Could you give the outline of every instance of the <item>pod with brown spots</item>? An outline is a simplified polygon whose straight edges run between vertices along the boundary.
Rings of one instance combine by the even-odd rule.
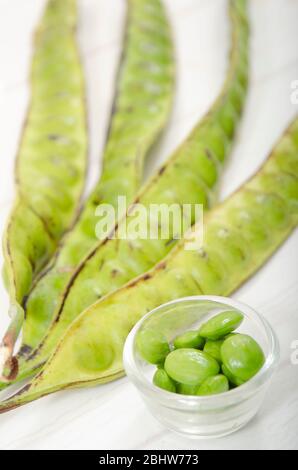
[[[206,211],[214,204],[217,183],[225,160],[230,150],[242,109],[247,88],[249,31],[246,8],[246,1],[237,1],[231,0],[230,7],[232,30],[232,44],[228,74],[221,93],[209,112],[197,125],[185,141],[140,193],[136,201],[148,208],[150,204],[203,204]],[[41,343],[26,361],[20,361],[21,368],[19,379],[27,376],[48,358],[59,339],[75,317],[91,304],[108,293],[120,287],[130,280],[151,268],[169,252],[176,242],[171,235],[173,227],[170,227],[168,238],[150,239],[117,239],[107,239],[96,247],[81,264],[72,277],[52,316],[52,324]],[[40,308],[40,303],[36,297],[35,309]],[[119,223],[119,231],[125,221]],[[132,204],[130,211],[134,208]]]
[[[290,234],[298,222],[298,119],[296,119],[280,141],[266,162],[256,175],[219,206],[209,212],[205,222],[204,243],[200,250],[191,251],[185,249],[185,244],[189,242],[188,238],[182,240],[166,258],[153,269],[85,310],[72,324],[39,374],[17,394],[0,405],[0,411],[4,412],[58,390],[68,388],[89,386],[110,381],[123,375],[122,354],[125,339],[136,322],[149,311],[164,303],[180,297],[202,294],[228,295],[237,288],[249,277],[260,268]]]

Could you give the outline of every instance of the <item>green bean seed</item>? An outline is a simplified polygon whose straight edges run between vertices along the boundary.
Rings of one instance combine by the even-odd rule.
[[[237,387],[244,384],[244,381],[241,380],[236,377],[232,374],[231,373],[223,364],[222,366],[222,371],[223,373],[226,377],[230,383],[231,384]]]
[[[164,369],[160,368],[158,369],[157,369],[154,375],[153,380],[154,385],[155,385],[160,388],[166,390],[170,392],[176,392],[176,386],[174,382],[169,376]]]
[[[238,333],[230,333],[230,334],[226,336],[222,339],[216,340],[207,340],[203,349],[203,351],[213,357],[220,364],[222,363],[221,352],[221,347],[224,341],[228,338],[232,336],[234,336]]]
[[[223,312],[213,317],[206,322],[201,327],[199,331],[201,336],[208,339],[215,340],[219,339],[230,333],[240,326],[243,320],[243,314],[240,312],[235,310]]]
[[[183,349],[177,349],[173,351],[166,357],[165,364],[165,370],[172,379],[180,383],[191,385],[200,385],[208,376],[216,375],[219,371],[219,365],[214,359],[203,352],[192,348],[185,348]]]
[[[177,383],[176,388],[177,393],[184,395],[193,395],[193,396],[197,395],[198,390],[198,386],[196,385],[190,385],[179,383]]]
[[[221,352],[223,364],[228,371],[235,377],[245,382],[252,378],[261,368],[265,361],[265,357],[261,348],[253,338],[247,335],[239,334],[225,340],[221,348]]]
[[[221,347],[224,341],[224,339],[220,339],[222,340],[207,340],[204,347],[203,351],[209,355],[210,356],[214,358],[217,362],[221,364],[222,363],[221,352]]]
[[[167,355],[170,351],[169,343],[165,337],[162,333],[154,330],[149,329],[145,329],[140,331],[137,337],[137,347],[139,352],[143,358],[148,362],[152,364],[158,364],[163,363]]]
[[[204,346],[205,342],[204,338],[200,336],[198,331],[188,331],[176,337],[173,343],[175,348],[179,349],[180,348],[189,348],[202,349]]]
[[[223,375],[219,374],[211,377],[209,377],[202,383],[197,392],[197,395],[210,395],[223,393],[228,391],[229,390],[229,386],[228,379]]]

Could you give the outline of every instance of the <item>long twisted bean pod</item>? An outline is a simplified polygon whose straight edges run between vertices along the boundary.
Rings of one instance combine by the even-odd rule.
[[[35,37],[35,50],[31,73],[32,92],[31,101],[18,153],[16,169],[16,200],[6,228],[3,242],[5,283],[9,294],[11,323],[3,340],[0,357],[1,366],[9,358],[24,318],[23,301],[28,293],[34,278],[51,256],[61,236],[75,219],[85,180],[87,147],[83,76],[75,40],[76,12],[76,0],[49,0]]]
[[[61,389],[88,386],[110,381],[123,375],[122,358],[123,345],[128,334],[136,322],[147,312],[165,302],[185,296],[203,294],[228,295],[237,288],[266,261],[298,224],[298,118],[289,128],[259,172],[223,203],[207,214],[205,222],[203,246],[199,250],[191,251],[185,249],[186,239],[181,241],[171,253],[153,269],[85,310],[72,324],[39,374],[17,394],[0,405],[0,412],[4,412]]]
[[[25,357],[40,343],[51,321],[53,312],[73,272],[80,262],[94,246],[97,240],[95,230],[97,219],[95,215],[95,208],[103,203],[116,206],[118,195],[125,196],[130,203],[139,188],[142,175],[144,157],[165,125],[171,108],[174,85],[174,69],[173,48],[170,27],[162,3],[158,0],[128,0],[128,6],[126,31],[118,82],[104,158],[104,163],[102,175],[93,192],[86,202],[74,227],[63,239],[51,264],[42,275],[28,297],[26,304],[26,319],[23,332],[23,343],[19,356]]]
[[[163,166],[139,195],[137,201],[147,207],[151,204],[171,203],[188,204],[203,203],[206,209],[211,206],[214,198],[214,190],[226,156],[229,152],[237,124],[242,110],[247,84],[248,62],[248,25],[246,13],[246,1],[237,1],[231,0],[230,7],[233,40],[228,73],[222,92],[209,112],[193,130],[187,139],[178,149],[167,163]],[[174,245],[175,240],[170,239],[147,239],[143,240],[107,239],[96,247],[80,266],[69,283],[62,299],[55,312],[53,322],[43,341],[25,362],[20,360],[20,373],[19,378],[23,378],[47,359],[61,336],[72,321],[82,311],[97,300],[113,290],[118,288],[133,278],[148,270],[167,254]]]

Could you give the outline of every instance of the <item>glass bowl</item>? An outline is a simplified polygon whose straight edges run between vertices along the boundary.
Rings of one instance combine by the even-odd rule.
[[[238,430],[251,420],[258,411],[277,365],[279,357],[279,346],[277,338],[267,320],[248,306],[232,299],[216,296],[197,296],[184,298],[167,303],[155,309],[142,318],[135,326],[127,338],[124,349],[124,365],[127,376],[137,388],[150,411],[161,423],[171,430],[190,437],[207,438],[224,436]],[[209,396],[191,396],[172,393],[159,388],[152,383],[152,378],[157,366],[151,365],[144,361],[139,354],[136,347],[136,338],[139,332],[145,328],[155,329],[163,333],[170,343],[179,334],[187,330],[198,328],[200,324],[216,314],[227,309],[231,310],[235,309],[241,311],[244,316],[244,320],[237,332],[241,332],[251,335],[260,345],[263,349],[266,359],[264,366],[255,376],[242,386],[221,394]]]

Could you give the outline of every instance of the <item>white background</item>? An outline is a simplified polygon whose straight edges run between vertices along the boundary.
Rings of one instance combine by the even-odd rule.
[[[283,246],[264,267],[233,296],[248,303],[267,317],[275,328],[281,343],[282,357],[279,369],[261,412],[247,427],[235,434],[219,440],[203,441],[188,440],[164,430],[149,414],[133,386],[125,379],[93,389],[62,392],[0,416],[0,449],[235,449],[241,448],[286,449],[298,448],[298,366],[291,363],[291,343],[298,338],[298,297],[297,232]],[[291,82],[298,77],[298,0],[250,0],[252,30],[251,53],[251,86],[244,117],[233,154],[227,165],[220,189],[223,199],[256,170],[298,109],[290,100]],[[171,121],[166,132],[147,165],[147,175],[170,153],[208,108],[221,86],[226,68],[229,39],[225,0],[165,0],[175,31],[178,69],[177,94]],[[31,36],[44,4],[44,0],[0,0],[0,227],[2,231],[13,196],[13,165],[28,98],[27,78],[31,54]],[[80,0],[79,38],[88,84],[91,147],[89,188],[99,175],[102,147],[113,90],[112,86],[120,48],[125,7],[125,0]],[[2,285],[0,291],[0,327],[2,332],[7,322],[7,297]]]

